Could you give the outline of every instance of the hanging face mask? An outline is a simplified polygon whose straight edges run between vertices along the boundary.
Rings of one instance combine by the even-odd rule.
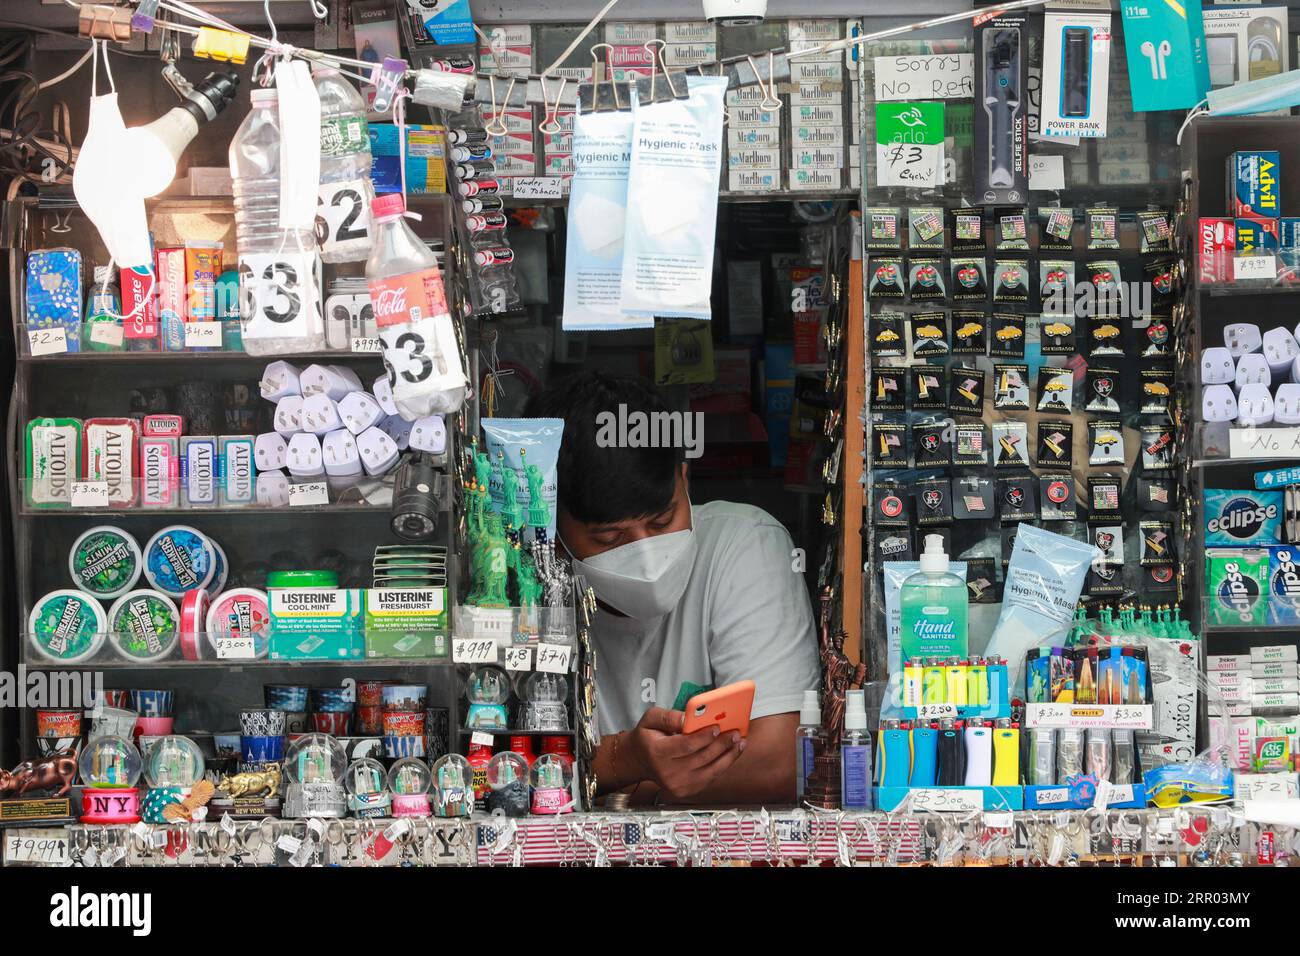
[[[123,151],[125,128],[115,91],[97,96],[93,79],[87,135],[80,148],[73,176],[74,193],[82,209],[96,227],[114,261],[121,267],[151,267],[153,258],[143,197],[130,189],[130,180],[121,176],[122,164],[131,160]],[[92,64],[93,76],[97,76],[98,58],[97,53]]]
[[[677,606],[692,574],[697,545],[692,528],[681,531],[644,538],[599,554],[585,560],[573,559],[574,574],[585,577],[599,599],[611,607],[636,620],[649,621],[663,616]]]
[[[1284,73],[1209,91],[1206,97],[1209,114],[1218,116],[1254,114],[1288,108],[1300,104],[1300,70],[1292,70]]]
[[[280,148],[280,228],[288,230],[314,231],[318,200],[317,190],[320,174],[320,102],[309,68],[304,61],[282,58],[275,64],[275,81],[279,96]]]

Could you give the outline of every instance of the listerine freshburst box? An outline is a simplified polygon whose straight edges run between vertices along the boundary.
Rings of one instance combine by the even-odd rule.
[[[1208,617],[1211,623],[1238,626],[1252,626],[1266,623],[1268,618],[1268,575],[1270,558],[1268,549],[1244,548],[1240,549],[1206,549],[1206,572]]]
[[[364,641],[361,616],[365,592],[359,589],[315,588],[269,588],[268,593],[270,616],[270,658],[285,660],[324,659],[334,660],[362,658],[364,651]]]
[[[445,588],[370,588],[365,593],[365,626],[366,656],[370,658],[442,658],[448,655],[450,621],[448,613]]]
[[[1204,509],[1206,525],[1206,547],[1233,547],[1273,545],[1279,542],[1283,506],[1282,493],[1277,491],[1206,489],[1204,493]]]
[[[1270,548],[1268,587],[1269,619],[1272,624],[1300,624],[1300,548],[1288,545]]]

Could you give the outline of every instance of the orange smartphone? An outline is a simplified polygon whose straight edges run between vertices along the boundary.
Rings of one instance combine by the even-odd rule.
[[[685,716],[682,733],[687,734],[712,726],[717,726],[721,732],[738,731],[742,737],[747,737],[756,684],[751,680],[744,680],[696,695],[689,700],[684,708]]]

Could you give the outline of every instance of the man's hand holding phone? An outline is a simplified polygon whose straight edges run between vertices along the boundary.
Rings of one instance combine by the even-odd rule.
[[[733,765],[745,748],[745,738],[737,731],[721,731],[715,726],[708,726],[689,734],[681,733],[685,720],[685,713],[652,706],[643,715],[635,728],[629,732],[624,746],[644,779],[654,780],[668,796],[674,799],[690,798],[704,790]]]

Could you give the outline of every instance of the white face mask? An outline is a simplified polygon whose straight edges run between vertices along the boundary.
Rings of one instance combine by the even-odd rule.
[[[681,531],[648,537],[603,552],[585,560],[573,559],[574,573],[585,577],[599,599],[611,607],[636,620],[647,621],[664,616],[678,604],[692,573],[696,551],[692,528]]]

